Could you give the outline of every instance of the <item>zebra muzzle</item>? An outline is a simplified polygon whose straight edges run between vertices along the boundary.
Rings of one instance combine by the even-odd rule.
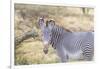
[[[48,52],[49,45],[48,47],[48,45],[44,45],[44,47],[43,51],[46,55]]]
[[[46,55],[48,53],[48,49],[43,49],[43,51]]]

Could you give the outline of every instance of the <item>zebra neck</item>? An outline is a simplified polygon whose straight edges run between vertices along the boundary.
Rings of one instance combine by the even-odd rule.
[[[57,44],[59,43],[62,38],[63,40],[64,30],[63,29],[59,27],[54,27],[56,28],[53,28],[51,32],[52,32],[51,39],[50,43],[55,50]]]

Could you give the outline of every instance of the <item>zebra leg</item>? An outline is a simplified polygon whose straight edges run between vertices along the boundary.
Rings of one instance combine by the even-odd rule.
[[[63,48],[64,47],[59,46],[56,47],[57,54],[59,57],[61,62],[67,62],[68,60],[68,54],[67,56]]]

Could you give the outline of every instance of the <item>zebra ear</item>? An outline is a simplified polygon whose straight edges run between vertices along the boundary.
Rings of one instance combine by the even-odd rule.
[[[39,17],[38,23],[40,27],[44,26],[44,18],[42,16],[40,19]]]
[[[50,24],[54,26],[55,25],[55,21],[52,19],[48,22],[52,23]]]

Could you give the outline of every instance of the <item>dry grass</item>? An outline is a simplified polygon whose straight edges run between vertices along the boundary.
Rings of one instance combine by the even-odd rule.
[[[44,16],[45,18],[45,20],[52,19],[54,19],[58,25],[63,26],[63,27],[68,29],[74,32],[79,31],[92,31],[94,30],[93,21],[94,15],[93,17],[93,12],[94,12],[93,8],[85,8],[89,10],[87,13],[84,13],[83,14],[81,6],[80,8],[76,7],[68,7],[62,6],[64,7],[58,6],[51,6],[35,5],[31,5],[19,4],[15,4],[15,19],[14,17],[15,24],[14,22],[15,26],[14,28],[15,30],[15,37],[16,37],[23,34],[25,32],[32,30],[33,26],[34,27],[36,31],[37,31],[39,35],[41,35],[40,30],[38,26],[37,21],[40,16]],[[50,63],[55,63],[59,62],[58,59],[57,54],[56,56],[55,51],[50,45],[49,52],[47,55],[44,54],[42,50],[43,50],[43,45],[41,39],[40,41],[41,37],[42,36],[40,36],[35,39],[29,38],[31,39],[26,40],[19,45],[15,47],[15,64],[18,65],[33,64]]]
[[[58,62],[58,58],[57,60],[58,57],[56,55],[54,50],[52,50],[54,49],[50,47],[49,50],[48,54],[46,56],[43,52],[43,45],[41,41],[39,41],[35,40],[35,41],[30,38],[32,40],[30,41],[31,40],[27,41],[29,40],[23,42],[23,43],[20,44],[21,47],[20,48],[16,48],[15,54],[16,52],[16,59],[15,60],[16,64],[15,62],[16,65],[29,64],[36,64],[49,63],[54,63]]]

